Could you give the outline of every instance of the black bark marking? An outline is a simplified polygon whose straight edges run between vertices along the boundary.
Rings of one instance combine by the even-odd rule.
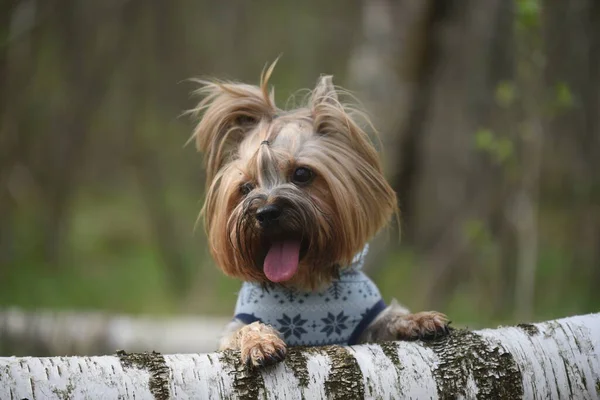
[[[386,356],[392,363],[397,373],[398,378],[401,376],[401,372],[404,368],[400,360],[398,353],[398,345],[394,342],[384,342],[379,344],[383,352]]]
[[[433,350],[440,359],[440,363],[434,371],[438,394],[441,399],[453,399],[467,395],[468,376],[472,375],[478,389],[477,399],[514,399],[523,397],[522,375],[512,355],[501,347],[500,343],[491,343],[478,334],[464,330],[454,330],[451,335],[431,342],[424,342],[423,345]]]
[[[133,353],[129,354],[122,350],[116,351],[123,368],[136,368],[148,371],[150,373],[149,386],[151,392],[156,400],[168,400],[170,397],[169,379],[170,375],[170,370],[165,361],[163,355],[157,352],[145,353]]]
[[[565,374],[567,378],[569,391],[570,397],[574,396],[573,395],[573,391],[572,384],[570,377],[570,370],[569,365],[568,365],[566,360],[563,358],[563,362],[565,371]]]
[[[35,400],[36,398],[35,389],[35,385],[34,381],[31,377],[29,378],[32,394],[32,399]]]
[[[534,325],[532,324],[520,323],[522,324],[518,324],[517,327],[524,331],[530,336],[534,336],[540,333],[539,329]]]
[[[331,364],[331,369],[328,377],[325,382],[325,392],[328,399],[362,399],[365,397],[362,372],[354,356],[344,347],[335,345],[321,348],[329,357]]]
[[[62,389],[52,388],[51,390],[56,396],[62,399],[68,400],[73,398],[72,394],[75,389],[75,388],[71,381],[66,387],[65,389],[61,390]]]
[[[295,377],[297,378],[301,387],[304,388],[308,387],[309,381],[310,376],[307,367],[307,360],[306,353],[311,351],[311,349],[306,347],[295,347],[289,348],[284,362],[293,372]]]
[[[401,370],[402,368],[400,360],[398,353],[398,348],[396,342],[384,342],[379,344],[383,352],[389,360],[390,360],[397,370]]]
[[[227,366],[227,373],[233,376],[233,387],[235,391],[235,398],[243,400],[254,400],[259,399],[260,390],[263,389],[263,393],[266,393],[263,380],[260,369],[247,366],[242,362],[240,352],[236,350],[226,350],[218,353],[220,361]],[[269,366],[264,369],[270,368]]]

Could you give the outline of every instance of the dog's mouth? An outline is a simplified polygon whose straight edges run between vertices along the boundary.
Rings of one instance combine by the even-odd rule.
[[[271,240],[266,247],[266,254],[263,263],[263,271],[266,277],[272,282],[276,283],[288,281],[295,275],[298,270],[300,261],[306,253],[308,246],[305,240],[294,238],[280,238],[282,239]]]

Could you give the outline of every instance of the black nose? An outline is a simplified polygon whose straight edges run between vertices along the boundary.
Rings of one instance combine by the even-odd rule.
[[[281,214],[281,209],[278,205],[270,204],[272,205],[267,205],[259,208],[256,213],[255,217],[261,226],[266,226],[279,218]]]

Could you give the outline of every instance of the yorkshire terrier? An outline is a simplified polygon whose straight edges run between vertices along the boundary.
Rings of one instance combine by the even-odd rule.
[[[356,118],[358,110],[341,103],[338,95],[344,93],[332,86],[332,76],[322,76],[303,107],[287,111],[277,108],[267,82],[273,70],[273,65],[262,74],[260,86],[220,81],[198,81],[202,86],[197,92],[204,97],[194,111],[200,118],[192,137],[206,161],[206,198],[201,214],[204,218],[211,254],[224,273],[244,281],[238,298],[234,317],[220,343],[220,349],[240,349],[243,363],[256,367],[272,364],[284,359],[288,346],[341,344],[348,345],[377,341],[418,339],[448,334],[448,319],[439,312],[411,313],[394,301],[386,307],[376,286],[361,270],[368,247],[366,243],[398,213],[396,195],[385,179],[376,149]]]

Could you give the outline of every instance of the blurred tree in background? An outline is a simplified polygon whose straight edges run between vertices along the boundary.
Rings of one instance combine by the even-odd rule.
[[[280,107],[299,88],[311,88],[321,73],[334,74],[336,83],[351,90],[364,102],[382,136],[385,169],[401,200],[402,245],[394,233],[375,241],[369,269],[387,299],[394,296],[412,308],[437,308],[463,323],[556,317],[600,309],[600,88],[600,3],[593,0],[444,0],[260,1],[2,0],[0,4],[0,304],[36,308],[98,308],[122,312],[230,314],[239,283],[222,276],[208,256],[202,229],[193,230],[203,195],[202,163],[192,146],[184,147],[194,122],[179,116],[193,105],[191,77],[212,76],[256,83],[262,67],[283,53],[272,80]]]

